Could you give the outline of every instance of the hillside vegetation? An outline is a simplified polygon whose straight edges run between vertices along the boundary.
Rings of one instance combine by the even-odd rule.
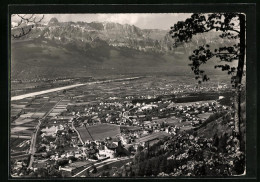
[[[141,29],[133,25],[122,25],[117,23],[105,22],[93,22],[89,23],[83,22],[60,22],[54,18],[47,24],[39,24],[27,35],[18,39],[11,39],[11,80],[17,80],[51,78],[64,77],[62,76],[73,77],[82,77],[87,76],[129,74],[133,73],[144,74],[150,73],[153,74],[165,72],[165,73],[186,74],[191,74],[191,70],[188,66],[189,62],[188,57],[194,48],[204,42],[215,45],[222,44],[233,44],[230,41],[221,39],[215,34],[210,33],[196,36],[192,41],[177,48],[173,48],[173,40],[167,31],[163,30],[153,30]],[[204,66],[209,67],[209,74],[222,74],[221,71],[214,70],[213,63]],[[14,28],[13,32],[18,31]]]

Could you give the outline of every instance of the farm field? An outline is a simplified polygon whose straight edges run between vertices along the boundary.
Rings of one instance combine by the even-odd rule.
[[[153,140],[162,138],[166,136],[167,136],[171,135],[165,132],[155,132],[157,133],[153,133],[153,134],[142,137],[137,140],[136,143],[139,143]]]
[[[179,124],[180,119],[179,119],[175,117],[170,117],[172,118],[165,118],[167,119],[163,118],[165,122],[167,122],[170,126],[174,125],[173,126],[177,124],[178,122]]]
[[[86,160],[84,161],[77,161],[69,164],[68,166],[74,168],[76,168],[87,165],[94,163],[91,161]]]
[[[32,119],[23,118],[19,117],[19,118],[15,120],[12,124],[13,125],[22,125],[26,123],[32,122],[34,120]]]
[[[81,136],[83,141],[90,140],[102,140],[107,137],[114,137],[119,134],[120,134],[120,126],[115,125],[103,124],[98,124],[100,125],[91,126],[87,126],[87,129],[85,127],[77,128]],[[88,129],[88,131],[86,130]],[[87,132],[89,131],[89,133]]]
[[[172,120],[167,120],[167,124],[168,122],[169,126],[173,126],[180,127],[181,132],[182,131],[185,130],[189,130],[193,128],[195,128],[191,125],[191,121],[185,121],[179,122],[179,118],[178,120],[177,118]]]
[[[10,149],[17,151],[23,151],[29,148],[30,145],[29,144],[28,139],[20,138],[10,138],[10,145],[9,143]]]
[[[199,104],[197,105],[201,105],[209,102],[213,102],[216,100],[207,100],[203,101],[190,102],[176,103],[176,105],[185,107],[186,106],[195,105]]]
[[[132,131],[139,130],[143,127],[135,126],[125,126],[121,125],[120,128],[121,132],[123,130],[131,130]]]
[[[44,116],[45,114],[45,112],[37,112],[33,114],[32,117],[33,118],[40,118]]]
[[[14,127],[13,126],[12,131],[11,133],[24,132],[29,129],[29,127],[17,126],[18,127]]]
[[[91,136],[90,136],[85,127],[79,127],[77,128],[76,128],[80,134],[81,137],[83,141],[84,142],[88,140],[92,140]]]
[[[198,114],[198,118],[199,116],[202,120],[203,119],[205,118],[205,119],[209,118],[210,115],[212,115],[212,112],[206,112],[208,113]]]

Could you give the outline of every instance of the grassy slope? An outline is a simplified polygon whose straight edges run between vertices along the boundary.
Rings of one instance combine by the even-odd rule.
[[[12,55],[11,58],[11,75],[12,79],[27,79],[40,78],[44,77],[46,78],[65,77],[63,76],[72,77],[97,76],[104,75],[102,76],[134,73],[143,74],[154,73],[159,74],[163,72],[173,73],[179,75],[192,74],[189,66],[188,55],[161,55],[153,53],[146,53],[126,48],[115,48],[106,46],[95,48],[91,48],[85,51],[71,44],[65,45],[57,44],[48,40],[24,40],[26,41],[13,42],[11,48]],[[221,72],[213,69],[213,62],[206,65],[212,69],[209,73],[220,74]]]
[[[229,135],[232,133],[232,129],[231,128],[228,124],[229,124],[227,120],[227,123],[224,122],[222,117],[221,117],[208,123],[205,126],[201,127],[197,130],[197,134],[200,136],[203,136],[208,138],[212,137],[216,134],[219,136],[223,135],[224,133],[228,133]],[[246,116],[245,103],[244,101],[241,105],[241,113],[243,120],[242,118],[242,122],[240,126],[241,127],[241,131],[243,139],[245,140],[246,120]]]
[[[92,136],[94,140],[99,140],[103,139],[107,137],[113,137],[120,133],[120,127],[116,125],[100,124],[101,125],[92,126],[88,126],[88,131],[87,131],[85,127],[79,128],[76,129],[79,131],[83,141],[92,140],[91,135]],[[91,136],[89,135],[90,132]],[[89,133],[87,132],[89,131]]]

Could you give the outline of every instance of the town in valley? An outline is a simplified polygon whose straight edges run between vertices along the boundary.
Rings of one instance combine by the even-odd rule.
[[[202,83],[198,82],[189,66],[188,56],[198,50],[192,51],[205,41],[215,48],[220,45],[234,45],[234,40],[220,39],[218,32],[195,36],[192,41],[175,48],[167,29],[138,28],[137,26],[120,23],[106,22],[61,21],[62,17],[46,19],[55,15],[46,15],[42,20],[36,23],[31,32],[21,37],[17,33],[13,35],[12,44],[11,78],[9,132],[9,170],[11,178],[60,178],[73,177],[77,178],[108,177],[165,177],[188,176],[224,176],[243,175],[245,167],[245,87],[241,86],[241,117],[240,130],[242,134],[239,143],[235,133],[235,126],[236,108],[234,99],[236,90],[230,82],[231,76],[216,70],[213,63],[206,63],[206,68],[210,67],[208,72],[210,79]],[[19,18],[26,19],[26,16],[18,16],[11,26],[19,27]],[[192,14],[172,16],[185,20]],[[241,146],[237,150],[237,142]],[[149,16],[139,16],[148,19]],[[17,27],[11,30],[17,32]],[[246,84],[243,77],[242,83]]]

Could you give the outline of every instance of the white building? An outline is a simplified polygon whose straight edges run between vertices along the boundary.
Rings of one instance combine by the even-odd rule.
[[[99,149],[98,157],[99,155],[101,159],[101,157],[107,157],[114,158],[115,156],[115,150],[109,149],[105,146],[103,146],[102,149]]]

